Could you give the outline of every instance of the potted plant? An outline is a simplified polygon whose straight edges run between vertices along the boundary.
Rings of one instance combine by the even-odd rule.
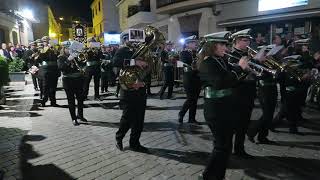
[[[9,77],[8,79],[8,65],[6,59],[0,56],[0,105],[3,104],[5,104],[5,98],[3,88],[4,85],[7,85]]]
[[[9,78],[11,82],[22,82],[20,81],[24,82],[25,80],[25,72],[22,72],[22,70],[24,66],[24,62],[23,60],[18,58],[14,58],[13,60],[8,63],[9,73]]]

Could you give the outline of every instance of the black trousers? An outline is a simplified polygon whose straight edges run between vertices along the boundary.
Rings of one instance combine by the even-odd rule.
[[[107,75],[103,75],[102,73],[101,78],[101,91],[108,91],[109,79],[110,79]]]
[[[79,117],[83,117],[83,100],[84,102],[83,93],[83,84],[84,78],[63,78],[63,86],[66,93],[67,98],[68,102],[68,106],[71,117],[72,121],[73,120],[77,119],[76,112],[75,98],[76,100],[77,98],[78,115]]]
[[[131,147],[134,147],[140,145],[139,139],[143,130],[144,120],[146,105],[146,88],[142,88],[137,91],[127,92],[126,91],[124,97],[121,98],[120,103],[122,110],[123,110],[121,119],[120,120],[120,125],[119,129],[116,133],[116,140],[118,141],[122,141],[122,140],[131,127],[131,131],[129,143]]]
[[[184,117],[184,116],[189,109],[189,121],[191,120],[195,120],[196,113],[197,107],[197,103],[201,89],[200,80],[198,80],[195,78],[191,76],[185,75],[186,74],[185,72],[183,82],[187,97],[187,98],[182,107],[182,108],[179,113],[179,116]]]
[[[42,85],[43,93],[43,102],[47,102],[49,98],[52,105],[56,103],[56,87],[57,89],[58,78],[57,73],[46,73],[43,78],[42,81],[43,87]]]
[[[86,74],[84,82],[84,98],[87,98],[89,91],[90,83],[93,76],[94,79],[94,95],[95,97],[99,97],[99,93],[100,79],[101,76],[99,67],[98,66],[96,67],[88,68],[88,70],[86,70]]]
[[[164,67],[164,83],[159,93],[160,97],[162,97],[167,87],[168,87],[168,98],[171,98],[172,96],[173,88],[174,84],[173,67]]]
[[[33,86],[34,84],[34,89],[38,89],[38,80],[37,75],[31,74],[32,78]]]
[[[284,100],[279,113],[278,115],[281,116],[285,117],[288,120],[290,129],[296,129],[297,127],[297,122],[301,119],[302,109],[303,104],[302,103],[301,99],[303,96],[304,91],[300,91],[298,90],[296,91],[286,91],[284,95]],[[279,121],[282,119],[275,119],[274,123],[274,127],[275,126],[281,123]]]
[[[258,90],[258,95],[259,101],[262,107],[262,111],[263,113],[256,124],[253,126],[250,133],[248,132],[249,135],[255,137],[258,133],[258,139],[263,139],[267,137],[268,135],[268,131],[271,126],[277,102],[277,86],[275,85],[268,85],[264,86],[260,86]]]
[[[189,109],[189,121],[194,120],[195,120],[196,113],[197,107],[197,103],[201,89],[197,87],[195,87],[196,89],[190,91],[186,90],[187,92],[186,91],[187,98],[182,107],[182,108],[179,113],[179,116],[184,117],[184,116]]]
[[[233,106],[232,99],[228,100],[229,101],[220,100],[220,102],[214,102],[209,100],[205,100],[204,107],[204,113],[205,119],[212,133],[213,137],[213,141],[214,147],[211,154],[209,161],[203,173],[204,180],[223,180],[229,160],[230,155],[232,151],[232,142],[233,134],[235,130],[235,125],[233,115],[231,112]]]
[[[234,148],[234,152],[240,152],[240,153],[244,151],[244,146],[245,138],[250,122],[251,118],[251,114],[254,106],[254,100],[256,96],[256,87],[255,83],[251,83],[253,84],[243,84],[243,85],[239,91],[239,92],[237,100],[238,101],[236,123],[237,123],[235,135]]]

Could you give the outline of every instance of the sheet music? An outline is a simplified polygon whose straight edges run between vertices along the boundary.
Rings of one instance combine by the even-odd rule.
[[[177,61],[177,67],[179,68],[180,67],[184,67],[184,63],[181,61]]]
[[[265,56],[265,52],[267,48],[267,46],[264,46],[264,48],[263,46],[255,56],[254,59],[256,60],[260,60]]]
[[[276,46],[274,47],[268,52],[266,56],[272,56],[276,54],[282,49],[283,49],[284,46]]]

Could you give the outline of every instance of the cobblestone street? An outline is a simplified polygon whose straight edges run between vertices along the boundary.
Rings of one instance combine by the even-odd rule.
[[[204,125],[193,125],[186,123],[179,125],[177,121],[177,115],[186,95],[177,92],[180,88],[176,89],[174,100],[161,100],[156,96],[148,99],[144,130],[141,139],[141,144],[151,149],[149,154],[138,153],[128,150],[128,135],[124,140],[125,152],[120,152],[115,147],[115,133],[118,127],[121,114],[118,104],[118,99],[113,95],[104,95],[104,101],[96,101],[90,100],[85,102],[84,116],[90,121],[77,127],[72,125],[68,109],[65,93],[60,87],[57,93],[59,107],[48,107],[42,108],[38,100],[37,92],[33,90],[32,83],[29,78],[28,84],[19,83],[11,84],[7,89],[7,104],[0,112],[0,170],[4,171],[4,180],[18,179],[47,180],[79,179],[83,180],[96,179],[108,180],[113,179],[161,180],[170,179],[197,179],[199,174],[203,171],[212,149],[212,136],[204,122],[202,107],[203,99],[200,99],[196,118]],[[288,134],[288,128],[279,128],[279,132],[270,134],[270,139],[278,142],[274,145],[264,145],[254,144],[247,141],[246,148],[249,153],[257,157],[252,160],[243,160],[232,156],[227,174],[227,180],[251,180],[255,179],[286,180],[315,180],[320,178],[320,113],[310,108],[305,108],[303,116],[309,120],[303,123],[299,129],[306,134],[302,136]],[[252,116],[252,120],[258,119],[262,115],[257,102]],[[151,90],[155,93],[159,92],[159,87],[155,87]],[[114,86],[109,91],[115,91]],[[90,89],[91,96],[94,89]]]

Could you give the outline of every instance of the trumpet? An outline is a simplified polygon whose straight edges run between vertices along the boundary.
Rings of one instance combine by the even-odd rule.
[[[249,71],[255,75],[256,76],[262,76],[263,72],[266,72],[272,74],[274,77],[278,72],[278,71],[271,69],[267,68],[263,66],[253,62],[250,60],[249,62],[248,60],[248,64],[250,68],[247,70]],[[227,56],[231,58],[233,58],[237,60],[239,60],[242,58],[239,58],[228,53],[223,53]],[[237,65],[234,63],[228,62],[230,65],[235,66]]]
[[[275,69],[279,72],[287,72],[289,75],[290,76],[298,80],[298,81],[302,81],[303,80],[303,76],[305,73],[300,70],[292,64],[283,64],[279,63],[272,57],[267,57],[267,59],[263,62],[261,63],[267,67],[271,69]],[[248,54],[253,58],[258,52],[252,48],[248,46],[247,45],[248,50]]]

